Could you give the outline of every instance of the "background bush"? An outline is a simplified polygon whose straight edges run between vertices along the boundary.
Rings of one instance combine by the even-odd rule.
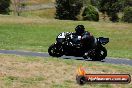
[[[89,5],[86,7],[85,8],[82,15],[83,16],[83,20],[95,21],[99,21],[99,15],[98,11],[94,6],[90,5]]]
[[[83,4],[81,0],[75,0],[77,1],[73,0],[56,0],[56,18],[55,16],[56,19],[67,20],[77,20],[76,16],[80,13],[80,9],[82,8]]]
[[[124,14],[122,20],[125,22],[132,23],[132,7],[126,7],[124,10]]]
[[[123,4],[123,0],[98,0],[98,7],[99,11],[103,13],[104,15],[105,13],[110,17],[110,21],[114,22],[118,22],[119,20],[119,18],[117,14],[118,14],[123,7],[121,6],[125,6]]]
[[[9,14],[9,10],[10,12],[9,8],[10,4],[10,0],[0,0],[0,14]]]
[[[127,5],[128,7],[132,6],[132,0],[124,0],[124,4],[125,8]]]

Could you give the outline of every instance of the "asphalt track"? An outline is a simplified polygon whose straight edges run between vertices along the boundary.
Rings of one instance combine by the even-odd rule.
[[[48,53],[37,52],[23,51],[9,50],[0,50],[0,54],[11,54],[25,56],[29,56],[42,57],[50,57]],[[132,60],[127,59],[123,58],[125,59],[121,58],[111,58],[107,57],[107,58],[100,62],[105,63],[117,64],[128,65],[132,66]],[[81,57],[77,57],[69,56],[63,56],[59,58],[62,59],[68,59],[66,60],[70,59],[81,60],[85,60]],[[88,59],[86,60],[84,61],[92,61]]]

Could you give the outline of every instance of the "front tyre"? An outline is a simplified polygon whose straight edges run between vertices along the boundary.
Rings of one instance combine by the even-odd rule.
[[[59,57],[63,56],[63,49],[62,45],[55,43],[51,45],[48,50],[49,55],[55,57]]]

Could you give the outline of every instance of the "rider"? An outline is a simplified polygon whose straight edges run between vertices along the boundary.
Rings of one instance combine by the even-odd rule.
[[[90,49],[94,47],[94,37],[90,32],[86,31],[85,32],[85,27],[83,25],[79,25],[75,28],[75,32],[74,35],[76,36],[80,36],[81,37],[80,42],[83,46],[85,48]]]
[[[85,32],[85,27],[82,25],[78,25],[77,27],[76,25],[75,32],[74,34],[73,32],[74,37],[72,39],[75,43],[75,45],[79,44],[83,47],[81,47],[84,52],[85,52],[83,56],[85,58],[87,58],[88,51],[93,48],[94,48],[95,44],[96,46],[95,42],[95,38],[94,37],[90,32],[86,31]],[[77,41],[79,43],[76,44]]]

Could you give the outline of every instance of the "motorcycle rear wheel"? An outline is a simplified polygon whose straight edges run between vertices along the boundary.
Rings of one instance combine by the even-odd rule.
[[[107,57],[107,52],[106,48],[102,46],[103,47],[98,48],[100,49],[95,50],[95,51],[94,55],[90,57],[93,61],[100,61],[104,59],[105,59],[106,55]]]
[[[48,50],[49,55],[55,57],[59,57],[63,56],[63,49],[61,45],[55,43],[51,45]]]

